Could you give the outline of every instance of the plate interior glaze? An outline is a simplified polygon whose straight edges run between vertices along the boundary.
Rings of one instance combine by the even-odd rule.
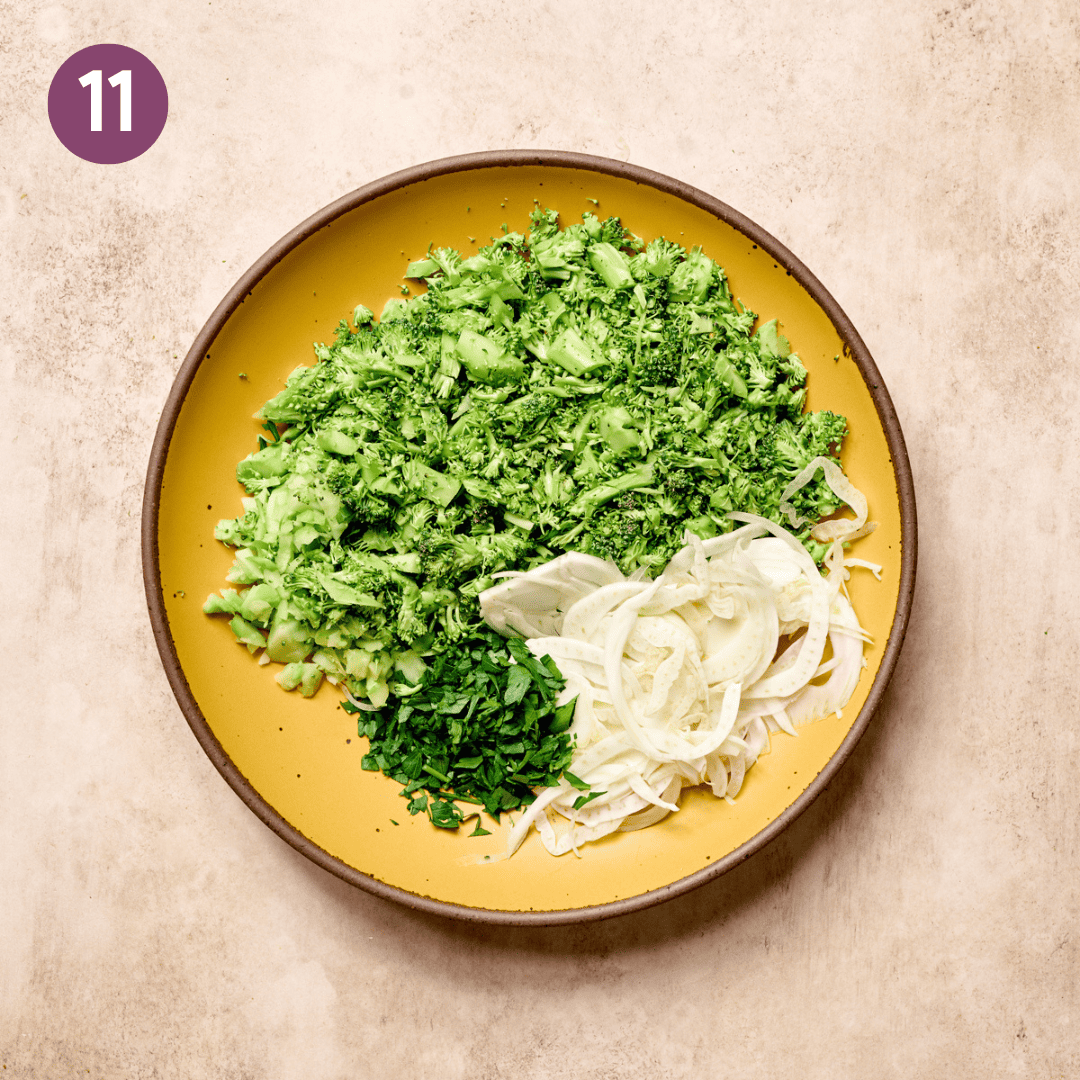
[[[226,297],[188,354],[162,418],[148,476],[144,518],[144,569],[152,621],[169,680],[192,729],[223,776],[263,821],[322,867],[369,891],[439,913],[488,921],[561,922],[600,917],[642,907],[701,884],[752,854],[799,814],[844,760],[865,727],[896,661],[906,623],[915,565],[914,503],[903,440],[884,386],[857,333],[815,278],[776,241],[725,205],[672,180],[615,162],[560,153],[510,152],[449,159],[392,176],[328,207],[275,246]],[[288,693],[233,638],[226,620],[201,614],[205,598],[225,585],[233,552],[212,538],[216,521],[242,513],[234,465],[257,447],[259,423],[251,417],[298,365],[313,363],[313,342],[331,342],[338,322],[360,303],[379,313],[387,299],[399,296],[406,266],[434,244],[471,252],[507,228],[525,233],[534,200],[558,210],[565,224],[588,210],[619,217],[645,241],[661,235],[687,246],[698,244],[726,269],[734,296],[765,320],[775,317],[809,371],[809,407],[846,414],[851,432],[842,453],[845,472],[866,495],[878,530],[858,543],[855,554],[884,566],[880,583],[864,570],[853,573],[849,591],[860,619],[873,638],[862,679],[844,714],[801,728],[798,739],[776,734],[733,806],[700,791],[684,792],[681,811],[654,827],[587,845],[582,856],[549,857],[534,833],[511,861],[492,860],[504,847],[504,834],[486,818],[487,838],[437,830],[423,815],[410,819],[395,782],[360,768],[366,745],[328,682],[310,700]]]

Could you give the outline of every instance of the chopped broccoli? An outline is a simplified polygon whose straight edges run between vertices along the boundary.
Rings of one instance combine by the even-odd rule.
[[[560,228],[556,211],[536,206],[528,237],[509,232],[470,256],[436,247],[407,270],[428,285],[425,294],[388,301],[379,321],[362,305],[338,326],[333,344],[315,346],[316,363],[298,368],[258,415],[268,436],[236,469],[246,493],[241,516],[220,522],[215,535],[237,550],[229,581],[250,588],[209,598],[204,611],[227,615],[240,643],[286,665],[278,681],[308,694],[327,676],[379,707],[396,695],[404,702],[424,661],[469,638],[480,628],[477,596],[500,570],[530,568],[571,549],[613,559],[624,572],[659,569],[680,548],[687,527],[704,537],[730,529],[730,510],[757,512],[783,524],[778,502],[786,485],[815,455],[838,456],[847,425],[836,413],[804,413],[806,372],[774,320],[757,326],[755,314],[735,305],[722,268],[702,252],[659,237],[645,246],[616,219],[584,214],[580,223]],[[836,498],[820,477],[791,500],[808,522],[799,535],[816,558],[823,553],[809,538],[810,525],[836,508]]]

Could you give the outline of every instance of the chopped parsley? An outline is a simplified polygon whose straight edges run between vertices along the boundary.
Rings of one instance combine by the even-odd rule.
[[[497,819],[502,812],[515,810],[533,801],[534,789],[556,785],[573,754],[573,743],[567,732],[572,720],[575,700],[556,707],[556,700],[565,683],[551,657],[535,658],[521,638],[506,639],[485,627],[435,656],[414,692],[373,713],[347,706],[358,714],[358,733],[368,738],[371,747],[362,762],[364,769],[381,771],[402,785],[410,814],[426,812],[434,826],[456,829],[464,817],[456,802],[473,803]],[[473,835],[485,835],[478,822]]]

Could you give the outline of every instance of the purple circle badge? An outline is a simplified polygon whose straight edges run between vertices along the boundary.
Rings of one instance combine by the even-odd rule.
[[[84,160],[102,164],[129,162],[150,148],[163,130],[168,114],[168,92],[160,72],[146,56],[134,49],[119,44],[97,44],[76,52],[60,66],[51,83],[48,96],[48,114],[54,133],[67,149]]]

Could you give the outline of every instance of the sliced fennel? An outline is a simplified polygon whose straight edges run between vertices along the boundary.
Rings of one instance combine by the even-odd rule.
[[[866,502],[841,474],[839,482],[826,468],[826,478],[856,512],[856,520],[836,522],[824,577],[796,537],[767,519],[751,515],[731,515],[746,524],[731,533],[704,541],[687,531],[685,544],[655,581],[626,578],[608,562],[573,552],[529,572],[508,578],[480,595],[481,613],[493,628],[523,633],[533,654],[553,657],[567,681],[559,703],[578,698],[571,730],[577,745],[568,773],[557,787],[543,789],[516,822],[508,837],[508,857],[535,826],[548,852],[559,856],[610,833],[645,828],[677,810],[682,787],[708,784],[715,795],[731,801],[775,730],[794,735],[796,726],[841,711],[851,697],[865,663],[862,644],[867,640],[843,587],[851,566],[878,567],[843,556],[842,543],[866,529]]]

